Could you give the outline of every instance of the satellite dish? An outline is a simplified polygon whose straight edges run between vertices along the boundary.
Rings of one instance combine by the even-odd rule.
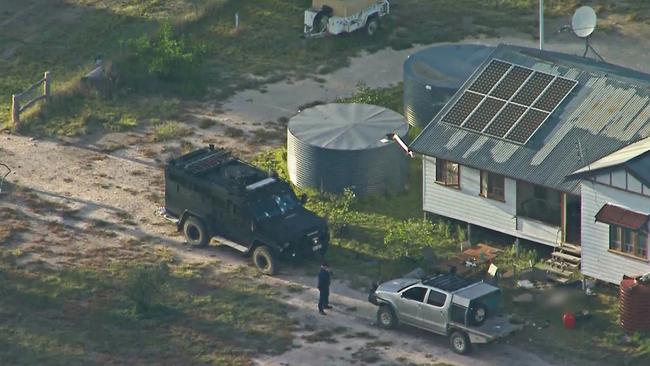
[[[596,27],[597,21],[597,17],[596,13],[592,7],[586,6],[582,6],[576,10],[573,16],[572,21],[572,30],[578,37],[583,38],[589,37],[592,34]]]

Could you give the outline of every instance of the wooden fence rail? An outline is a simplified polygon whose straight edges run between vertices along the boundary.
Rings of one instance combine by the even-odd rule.
[[[50,85],[51,83],[50,74],[47,70],[44,74],[43,78],[35,83],[26,90],[21,93],[12,95],[12,101],[11,114],[13,126],[18,127],[20,120],[20,113],[33,105],[40,100],[47,100],[50,96]],[[22,98],[28,95],[42,85],[42,94],[35,97],[23,103]]]

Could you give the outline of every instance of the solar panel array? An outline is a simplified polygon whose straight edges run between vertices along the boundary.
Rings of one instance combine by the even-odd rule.
[[[535,133],[575,87],[577,81],[523,67],[499,60],[493,59],[442,118],[442,122],[469,130],[486,134],[520,144],[526,144]]]

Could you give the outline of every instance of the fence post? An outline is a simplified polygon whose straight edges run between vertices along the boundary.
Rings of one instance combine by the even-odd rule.
[[[20,104],[17,96],[15,94],[13,95],[12,96],[12,108],[11,106],[12,122],[14,128],[17,128],[19,123],[20,123]]]
[[[239,14],[237,11],[235,14],[235,29],[237,30],[239,29],[240,19]]]
[[[48,101],[50,96],[50,72],[48,71],[47,70],[44,74],[43,93],[45,97],[45,100]]]

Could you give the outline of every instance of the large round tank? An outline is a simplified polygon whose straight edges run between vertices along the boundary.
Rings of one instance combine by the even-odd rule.
[[[395,133],[404,138],[408,132],[408,125],[400,114],[388,109],[376,106],[363,104],[324,104],[304,110],[289,120],[287,138],[287,159],[290,179],[297,186],[303,188],[313,188],[323,192],[340,193],[346,188],[352,188],[357,195],[362,195],[402,191],[406,185],[408,174],[408,158],[395,142],[381,143],[388,133]]]
[[[411,55],[405,62],[403,72],[404,104],[405,116],[409,124],[419,128],[425,127],[477,68],[489,55],[493,51],[493,47],[469,44],[454,45],[450,44],[430,47]]]
[[[619,301],[620,321],[622,328],[629,332],[644,331],[650,331],[650,317],[648,314],[650,307],[650,283],[644,283],[633,278],[626,278],[621,281],[619,292]]]

